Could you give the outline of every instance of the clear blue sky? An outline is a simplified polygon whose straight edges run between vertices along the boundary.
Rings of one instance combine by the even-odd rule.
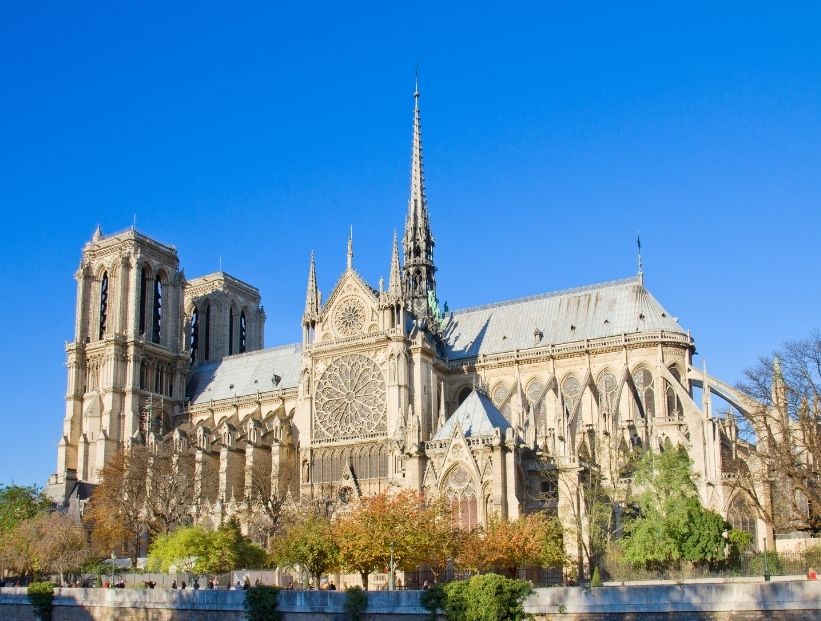
[[[641,230],[648,288],[693,334],[711,372],[734,384],[759,355],[821,327],[819,230],[821,226],[821,22],[817,3],[779,5],[749,3],[539,3],[516,9],[452,3],[289,3],[242,3],[160,3],[131,9],[79,3],[4,2],[0,8],[0,191],[5,237],[0,253],[3,288],[0,482],[42,483],[53,470],[64,410],[64,341],[72,338],[76,271],[82,246],[99,222],[105,233],[127,228],[136,212],[138,229],[177,248],[188,277],[216,270],[222,255],[224,270],[260,287],[267,314],[266,345],[298,341],[309,252],[316,250],[320,286],[327,294],[344,267],[347,230],[353,224],[357,268],[374,283],[388,272],[392,231],[402,226],[408,191],[414,67],[420,65],[427,190],[435,236],[439,295],[455,308],[633,275],[636,231]]]

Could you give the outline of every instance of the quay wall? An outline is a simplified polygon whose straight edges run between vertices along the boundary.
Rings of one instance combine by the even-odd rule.
[[[762,621],[777,620],[792,621],[821,618],[821,581],[797,581],[701,583],[610,586],[593,589],[577,587],[540,588],[526,601],[526,610],[542,621]],[[64,588],[55,590],[52,621],[244,621],[244,592],[227,590],[107,589]],[[281,591],[279,603],[283,621],[344,621],[345,593],[338,591]],[[420,602],[421,591],[368,591],[367,621],[391,620],[422,621],[430,617]],[[2,588],[0,592],[0,618],[4,621],[36,621],[24,588]]]

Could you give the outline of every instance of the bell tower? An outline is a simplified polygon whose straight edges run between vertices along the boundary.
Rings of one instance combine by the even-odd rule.
[[[83,248],[80,266],[75,275],[77,290],[74,340],[66,345],[68,374],[64,428],[58,447],[58,471],[50,478],[47,491],[56,501],[64,500],[77,480],[97,483],[101,469],[109,458],[132,441],[143,442],[147,431],[170,431],[173,416],[179,412],[184,400],[185,377],[188,367],[186,355],[182,351],[182,301],[184,277],[174,248],[158,242],[132,229],[105,237],[98,226],[91,240]]]

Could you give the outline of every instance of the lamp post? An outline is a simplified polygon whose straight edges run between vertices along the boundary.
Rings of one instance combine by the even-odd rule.
[[[770,575],[768,569],[768,560],[767,541],[767,537],[764,537],[764,581],[770,581]]]
[[[113,550],[111,554],[112,572],[110,587],[108,588],[114,588],[114,579],[116,555],[114,551]]]
[[[390,543],[389,547],[390,551],[389,584],[389,590],[395,590],[395,578],[394,553],[394,544]]]

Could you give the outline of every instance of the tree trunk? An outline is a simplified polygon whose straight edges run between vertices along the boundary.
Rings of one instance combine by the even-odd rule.
[[[362,580],[363,590],[368,590],[368,580],[369,572],[360,572],[360,575]]]

